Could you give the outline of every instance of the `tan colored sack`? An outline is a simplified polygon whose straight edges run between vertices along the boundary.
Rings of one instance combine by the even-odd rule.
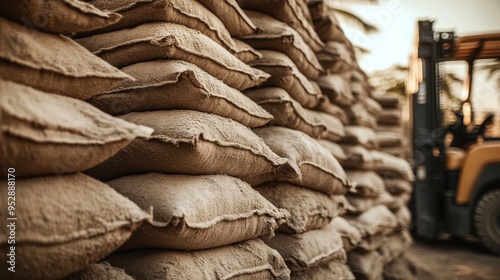
[[[385,187],[383,179],[376,173],[372,171],[358,170],[346,170],[347,177],[351,182],[355,183],[356,186],[353,192],[359,196],[363,196],[376,197],[380,195],[384,190],[385,192]]]
[[[304,188],[284,182],[272,182],[254,187],[258,192],[277,207],[289,210],[291,214],[287,222],[281,225],[278,231],[294,234],[321,228],[329,224],[332,219],[344,211],[345,206],[341,200],[336,196],[329,196],[322,193]]]
[[[238,179],[225,175],[175,175],[155,173],[125,176],[108,182],[110,186],[146,211],[152,206],[153,218],[140,226],[121,249],[125,250],[155,248],[161,248],[181,250],[198,250],[222,246],[267,235],[273,236],[276,228],[285,222],[289,215],[287,210],[277,208],[263,197],[248,184]]]
[[[135,63],[159,59],[178,59],[187,61],[194,64],[232,87],[240,90],[259,85],[269,77],[266,73],[250,67],[205,35],[200,32],[182,25],[162,22],[155,22],[141,25],[134,28],[121,30],[78,39],[75,40],[92,52],[115,66],[120,67]]]
[[[263,141],[248,128],[237,122],[230,119],[211,114],[194,111],[182,110],[172,110],[170,111],[156,111],[127,114],[119,117],[130,122],[149,126],[155,129],[154,135],[145,140],[136,140],[117,154],[100,165],[88,171],[93,176],[102,180],[108,180],[133,173],[158,172],[163,173],[200,174],[225,174],[248,180],[264,174],[276,174],[279,169],[280,174],[291,178],[300,177],[298,169],[290,164],[287,159],[278,157]]]
[[[85,49],[68,38],[60,35],[48,34],[36,31],[9,21],[0,17],[0,46],[0,79],[9,80],[42,90],[81,99],[87,99],[105,91],[122,81],[132,78],[93,55]],[[52,0],[49,2],[58,2]]]
[[[277,126],[275,127],[266,127],[254,129],[254,132],[263,139],[266,144],[277,154],[289,160],[291,164],[295,164],[300,170],[301,178],[286,176],[287,175],[279,172],[277,180],[285,181],[326,193],[327,194],[344,194],[350,186],[350,182],[346,179],[346,175],[343,169],[334,157],[318,143],[303,132]],[[268,177],[263,179],[255,178],[261,182],[271,181]]]
[[[346,80],[339,75],[335,74],[328,74],[318,78],[316,81],[320,87],[323,94],[329,98],[332,103],[342,106],[349,106],[354,103],[355,100],[351,90],[350,82]]]
[[[373,151],[373,154],[377,161],[375,165],[374,170],[379,174],[385,177],[389,177],[400,178],[404,179],[408,181],[414,181],[414,176],[413,171],[411,166],[405,159],[399,158],[389,154],[383,152]]]
[[[0,176],[6,177],[8,168],[16,168],[16,177],[43,175],[58,175],[85,170],[105,160],[120,150],[137,137],[147,137],[152,134],[152,129],[142,126],[138,126],[110,116],[82,101],[67,97],[42,92],[35,89],[0,79],[0,114],[2,130],[0,134],[0,152],[2,160],[0,164]]]
[[[377,93],[378,94],[373,94],[372,97],[374,99],[385,109],[392,108],[400,108],[400,102],[398,98],[394,96]]]
[[[382,280],[384,276],[382,276],[384,265],[384,257],[377,252],[373,251],[363,252],[359,250],[356,250],[348,253],[348,257],[347,262],[353,273],[357,279],[362,280]]]
[[[89,3],[100,9],[120,13],[123,17],[120,21],[115,24],[99,30],[97,32],[85,33],[86,36],[134,27],[146,23],[158,21],[180,24],[199,31],[219,44],[244,62],[248,62],[260,58],[260,54],[251,47],[240,41],[235,41],[219,18],[197,1],[193,0],[125,0],[119,1],[97,0],[93,0]]]
[[[330,114],[325,113],[318,111],[310,110],[306,110],[308,114],[322,121],[325,125],[327,129],[326,132],[323,133],[322,138],[335,142],[339,142],[345,137],[345,133],[344,126],[340,120],[340,119]]]
[[[413,191],[413,187],[411,183],[403,179],[384,178],[384,182],[386,190],[392,194],[398,194],[403,192],[410,193]]]
[[[357,249],[358,251],[365,252],[373,251],[378,249],[383,245],[386,240],[386,238],[384,234],[378,234],[366,236],[365,236],[362,241],[359,245]]]
[[[399,209],[407,207],[408,204],[411,199],[411,194],[409,193],[403,193],[405,192],[398,194],[393,194],[392,197],[393,197],[392,202],[391,204],[387,205],[389,209],[395,212]]]
[[[311,79],[315,79],[325,72],[309,45],[307,45],[297,31],[285,23],[265,14],[252,11],[246,11],[247,14],[258,27],[261,32],[248,36],[243,37],[242,40],[246,42],[255,48],[260,49],[266,49],[279,51],[288,55],[292,61],[296,64],[298,69],[307,77]]]
[[[377,205],[377,198],[375,197],[371,197],[359,196],[351,193],[347,193],[346,198],[349,203],[352,207],[350,209],[349,213],[352,214],[357,215],[362,213]]]
[[[343,167],[343,163],[347,158],[347,156],[344,151],[340,145],[334,142],[328,140],[322,139],[317,139],[316,141],[322,146],[330,152],[339,162]]]
[[[397,125],[397,126],[401,125],[402,120],[401,119],[401,115],[402,113],[400,108],[396,108],[394,109],[384,109],[381,114],[377,117],[377,120],[379,124],[392,125]]]
[[[348,220],[353,220],[361,224],[368,235],[385,234],[389,234],[393,232],[398,227],[398,223],[397,219],[393,213],[384,205],[378,205],[373,207],[367,211],[358,216],[349,215],[345,217]]]
[[[387,131],[376,131],[376,137],[380,147],[398,147],[404,144],[405,140],[403,135],[400,133],[393,132]]]
[[[371,170],[375,167],[376,161],[372,151],[367,150],[367,149],[360,145],[352,145],[340,144],[346,156],[346,159],[342,161],[342,166],[345,168],[350,168],[366,170]]]
[[[349,119],[347,114],[341,107],[330,102],[329,98],[322,98],[319,103],[317,107],[314,108],[315,110],[323,112],[331,115],[336,117],[341,121],[343,125],[345,125],[349,124]]]
[[[350,121],[352,125],[369,127],[370,128],[374,129],[377,125],[377,119],[366,110],[364,105],[363,105],[359,102],[357,102],[350,106],[344,108],[346,113],[349,115]]]
[[[368,149],[374,149],[378,148],[378,144],[375,132],[374,130],[368,127],[351,125],[345,127],[345,142],[351,144],[359,144]]]
[[[96,263],[92,264],[86,268],[63,279],[66,280],[95,280],[99,279],[116,280],[134,280],[133,278],[126,274],[124,270],[119,268],[114,267],[110,265],[106,261],[101,263]]]
[[[303,1],[301,0],[238,0],[238,2],[243,9],[253,10],[268,14],[287,24],[297,31],[307,44],[315,51],[319,51],[324,45],[315,30],[312,24],[303,13],[303,11],[298,1]],[[260,24],[253,22],[258,26]]]
[[[403,126],[396,125],[390,125],[378,124],[376,128],[375,127],[375,131],[381,131],[385,132],[385,131],[389,132],[393,132],[401,134],[403,134]]]
[[[353,82],[351,78],[351,90],[352,94],[356,100],[359,100],[367,98],[370,96],[370,90],[367,86],[367,85],[361,82],[354,81]]]
[[[59,279],[78,271],[109,254],[125,242],[142,221],[150,217],[132,202],[104,184],[80,173],[70,175],[32,178],[16,180],[15,196],[16,200],[15,216],[18,220],[5,222],[9,224],[15,224],[15,229],[10,228],[10,236],[15,233],[15,277],[19,279]],[[0,261],[4,264],[4,268],[0,272],[0,279],[11,279],[13,274],[6,269],[5,265],[10,258],[8,254],[12,245],[9,241],[6,228],[0,236],[0,248],[3,252],[0,257]],[[8,186],[6,182],[0,186],[3,207],[0,208],[0,216],[4,221],[11,216],[7,211]]]
[[[201,3],[219,18],[224,24],[232,36],[238,37],[250,35],[260,32],[254,24],[243,11],[238,4],[236,0],[221,0],[217,1],[209,0],[196,0]]]
[[[352,221],[348,221],[342,217],[337,217],[333,219],[331,224],[340,235],[342,237],[343,245],[344,249],[349,252],[355,249],[361,242],[363,238],[366,234],[364,231],[363,227],[356,222]]]
[[[301,131],[314,138],[319,138],[326,130],[326,126],[318,119],[309,115],[307,111],[284,90],[276,87],[265,87],[262,88],[245,91],[245,94],[252,100],[270,113],[274,118],[271,123],[278,126],[282,126]]]
[[[187,109],[211,113],[230,118],[250,127],[256,127],[264,125],[273,118],[270,114],[236,89],[231,88],[193,64],[179,60],[156,60],[131,65],[122,69],[126,73],[134,77],[136,81],[123,83],[114,89],[102,95],[97,96],[89,100],[91,104],[112,115],[125,114],[130,112],[172,109]]]
[[[368,112],[374,116],[377,116],[381,114],[383,110],[382,106],[374,99],[370,97],[362,99],[360,101],[365,107]]]
[[[304,2],[307,2],[311,16],[311,17],[313,21],[314,22],[323,18],[327,16],[329,11],[328,7],[324,1],[318,1],[308,0]]]
[[[299,271],[319,266],[335,260],[345,262],[346,253],[344,249],[341,237],[331,224],[321,229],[318,229],[295,235],[290,235],[281,233],[277,233],[275,237],[270,239],[264,238],[264,242],[272,248],[276,249],[284,259],[287,266],[292,272]]]
[[[341,262],[337,261],[333,261],[328,263],[321,266],[312,268],[302,271],[292,272],[291,277],[292,279],[301,280],[331,279],[355,280],[354,276],[347,265]]]
[[[177,279],[182,280],[205,279],[239,279],[243,280],[262,279],[271,279],[284,280],[289,279],[290,270],[286,266],[282,257],[274,250],[265,245],[261,240],[251,240],[243,242],[207,250],[188,252],[169,250],[139,250],[114,254],[107,258],[112,265],[123,268],[129,274],[137,279]]]
[[[291,97],[304,107],[309,108],[315,107],[320,101],[322,97],[321,91],[299,71],[291,59],[283,53],[277,52],[276,51],[262,50],[263,58],[250,63],[251,66],[261,70],[271,75],[271,76],[264,84],[265,86],[278,87],[282,88],[289,93]]]
[[[35,30],[52,33],[61,33],[59,34],[82,32],[101,28],[117,22],[122,18],[119,14],[107,11],[102,11],[93,6],[82,1],[74,0],[21,0],[11,1],[7,0],[0,2],[0,16],[4,17]]]
[[[351,71],[353,67],[354,61],[354,55],[353,50],[349,47],[352,45],[333,41],[329,41],[325,43],[325,46],[320,52],[316,53],[318,59],[320,63],[326,71],[330,74],[340,74]]]
[[[412,221],[411,213],[408,207],[406,206],[404,206],[395,211],[396,218],[398,219],[399,224],[401,228],[405,228],[407,229],[411,227],[411,219]]]
[[[403,230],[394,233],[386,237],[383,245],[379,249],[379,253],[383,256],[385,264],[389,263],[405,254],[413,243],[411,235],[408,230]]]
[[[395,157],[408,159],[409,158],[408,153],[409,148],[407,147],[381,147],[380,150],[382,152],[395,156]]]
[[[319,20],[314,23],[318,36],[324,41],[335,41],[346,44],[344,42],[348,41],[334,13],[330,11],[326,16]]]

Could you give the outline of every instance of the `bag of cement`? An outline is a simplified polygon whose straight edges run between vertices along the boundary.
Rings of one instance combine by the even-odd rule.
[[[278,228],[278,231],[294,234],[321,228],[329,224],[333,218],[338,216],[345,208],[343,201],[336,196],[328,196],[323,193],[308,189],[284,182],[272,182],[254,187],[258,192],[277,207],[286,209],[290,212],[290,216],[285,223]]]
[[[107,11],[102,11],[90,4],[77,0],[6,0],[0,2],[0,16],[4,17],[35,30],[52,33],[58,33],[63,34],[80,32],[92,30],[104,27],[119,21],[121,17],[119,14]],[[6,33],[2,32],[3,36]]]
[[[0,248],[2,252],[0,260],[4,265],[12,261],[15,268],[15,274],[5,268],[0,271],[0,279],[11,279],[12,275],[19,279],[60,279],[78,271],[99,260],[112,252],[126,241],[143,220],[149,218],[148,214],[143,211],[135,204],[106,185],[82,174],[77,173],[71,175],[17,179],[15,191],[16,202],[15,209],[7,211],[7,194],[11,198],[12,188],[5,183],[0,186],[0,192],[3,206],[0,210],[0,217],[4,220],[15,215],[16,220],[7,222],[7,230],[2,230],[5,234],[0,234]],[[15,240],[15,251],[11,250],[13,246],[12,240]],[[15,235],[15,239],[6,237]]]
[[[124,270],[116,267],[111,266],[108,262],[103,262],[101,263],[96,263],[92,264],[84,269],[69,276],[63,279],[66,280],[95,280],[99,279],[116,280],[135,280],[131,276],[127,275]]]
[[[258,12],[246,11],[247,14],[258,27],[261,32],[241,38],[245,42],[257,49],[266,49],[279,51],[288,55],[303,75],[311,79],[315,79],[325,72],[324,70],[319,62],[310,46],[305,43],[302,37],[298,34],[296,30],[284,23],[270,16]]]
[[[384,109],[395,108],[400,108],[400,102],[398,98],[393,96],[377,93],[372,95],[372,98],[376,100]]]
[[[389,131],[376,131],[376,137],[380,147],[399,147],[403,145],[405,141],[404,140],[404,136],[400,133],[393,132]]]
[[[347,263],[351,269],[356,278],[362,280],[382,280],[384,276],[382,276],[384,265],[384,257],[377,252],[373,251],[364,252],[359,250],[356,250],[348,253]]]
[[[338,42],[332,41],[325,42],[325,46],[320,52],[316,53],[316,54],[320,63],[326,71],[330,74],[339,74],[351,71],[354,60],[354,54],[350,48],[346,44]]]
[[[118,13],[123,16],[120,21],[108,27],[100,29],[95,32],[85,33],[88,35],[113,31],[134,27],[149,22],[161,21],[179,24],[199,31],[213,40],[243,61],[248,62],[259,58],[260,56],[258,52],[243,42],[233,39],[223,23],[219,18],[197,1],[191,0],[126,0],[120,1],[92,0],[90,3],[100,9]]]
[[[378,205],[371,208],[360,215],[356,216],[352,215],[344,216],[348,220],[353,220],[357,222],[363,226],[368,235],[385,234],[389,234],[393,232],[398,226],[398,221],[395,215],[384,205]]]
[[[49,34],[35,31],[0,17],[0,46],[0,78],[20,83],[45,91],[82,99],[86,99],[103,92],[123,81],[132,78],[93,55],[88,51],[65,36]],[[52,0],[46,2],[62,2]]]
[[[125,29],[78,39],[76,41],[111,64],[120,68],[135,63],[159,59],[178,59],[187,61],[194,64],[234,88],[241,90],[259,85],[267,79],[269,75],[259,70],[252,68],[237,58],[221,46],[205,35],[198,31],[182,25],[163,22],[155,22],[145,24],[129,29]]]
[[[326,126],[318,119],[309,115],[307,111],[284,90],[276,87],[263,87],[265,88],[254,89],[245,91],[246,95],[257,104],[261,106],[273,116],[272,124],[278,126],[282,126],[301,131],[314,138],[319,138],[326,130]]]
[[[397,194],[405,192],[406,193],[410,193],[413,191],[413,187],[411,183],[403,179],[384,178],[384,182],[386,190],[392,194]]]
[[[2,156],[0,176],[5,177],[9,168],[16,168],[16,177],[42,175],[58,175],[85,170],[102,162],[126,146],[137,137],[147,137],[152,134],[152,129],[135,125],[113,117],[104,113],[85,102],[64,96],[42,92],[35,89],[0,79],[0,111],[2,122],[2,130],[0,134],[0,151]]]
[[[362,226],[358,223],[354,221],[348,221],[342,217],[337,217],[333,219],[331,224],[340,235],[342,239],[344,249],[349,252],[355,249],[362,242],[363,238],[366,234]]]
[[[251,66],[261,70],[271,75],[269,79],[264,84],[265,86],[278,87],[282,88],[290,94],[290,96],[304,107],[309,108],[314,108],[320,101],[322,97],[321,91],[299,71],[291,59],[283,53],[269,50],[261,50],[263,58],[250,63]]]
[[[138,250],[113,254],[106,259],[110,264],[124,269],[128,274],[137,279],[150,279],[154,280],[171,279],[187,280],[200,279],[240,279],[244,280],[261,279],[271,279],[284,280],[289,279],[290,272],[279,253],[265,245],[261,240],[256,239],[206,250],[188,252],[169,250]]]
[[[377,116],[381,114],[383,110],[382,106],[374,99],[370,97],[362,99],[360,101],[364,106],[368,112],[374,116]]]
[[[351,144],[359,144],[368,149],[374,149],[378,148],[378,144],[375,132],[372,128],[361,126],[356,126],[350,125],[352,126],[346,126],[345,129],[346,136],[345,137],[345,142]]]
[[[413,171],[411,166],[405,159],[399,158],[389,154],[383,152],[375,151],[371,151],[376,159],[376,163],[374,169],[378,174],[384,177],[389,177],[400,178],[404,179],[408,181],[414,181],[414,176]]]
[[[392,155],[396,157],[403,158],[407,158],[408,156],[409,147],[381,147],[380,150],[382,152]]]
[[[326,41],[336,41],[345,44],[348,40],[345,35],[334,13],[330,11],[326,16],[319,20],[315,21],[314,26],[315,24],[316,31],[321,40]]]
[[[349,213],[352,214],[357,215],[362,213],[377,205],[378,201],[376,197],[368,197],[360,196],[350,193],[345,194],[347,200],[352,207],[350,209]]]
[[[333,155],[339,162],[342,166],[344,166],[344,162],[347,158],[347,156],[344,151],[340,145],[334,142],[328,140],[322,139],[317,139],[316,141]]]
[[[302,280],[332,279],[355,280],[355,277],[350,270],[350,269],[345,263],[337,261],[333,261],[326,264],[316,267],[301,271],[296,271],[291,273],[291,279]]]
[[[401,126],[388,125],[378,124],[376,128],[375,129],[376,132],[382,131],[383,132],[387,131],[388,132],[392,132],[400,134],[403,134],[403,127]]]
[[[349,168],[367,170],[371,170],[375,167],[376,161],[372,151],[368,150],[361,145],[356,145],[340,144],[346,156],[346,159],[342,161],[342,166],[345,168]]]
[[[394,233],[385,237],[384,244],[378,249],[379,253],[383,256],[385,264],[389,263],[398,258],[406,252],[407,252],[410,247],[412,243],[412,238],[408,230],[403,230]]]
[[[263,238],[264,242],[269,246],[277,250],[284,259],[287,266],[292,272],[304,270],[326,264],[335,260],[341,262],[345,262],[346,254],[343,245],[341,237],[331,224],[321,229],[318,229],[295,235],[290,235],[281,233],[277,233],[275,237],[269,239]]]
[[[385,189],[384,180],[376,173],[372,171],[356,170],[346,170],[347,177],[351,181],[356,184],[355,190],[353,191],[356,195],[361,196],[378,197]]]
[[[392,194],[393,199],[391,204],[389,205],[388,206],[389,209],[395,212],[399,209],[407,207],[408,204],[411,198],[411,194],[409,193],[403,193],[405,192],[397,194]]]
[[[329,98],[324,98],[320,100],[320,102],[317,107],[314,108],[314,110],[320,111],[331,115],[336,117],[341,121],[343,125],[345,125],[349,124],[349,118],[346,112],[340,107],[330,102]]]
[[[155,132],[147,139],[134,141],[119,153],[92,169],[87,171],[91,175],[104,181],[134,173],[158,172],[162,173],[201,174],[225,174],[247,180],[251,180],[264,174],[270,176],[279,173],[290,178],[300,178],[300,173],[294,163],[289,163],[287,159],[278,156],[256,135],[248,128],[234,120],[211,114],[185,110],[173,110],[169,111],[157,111],[130,113],[119,117],[125,120],[154,128]]]
[[[342,167],[332,155],[313,139],[302,132],[282,127],[265,127],[254,129],[254,132],[263,139],[266,144],[277,154],[282,157],[287,158],[291,164],[295,164],[299,169],[301,174],[301,178],[288,176],[280,172],[277,179],[281,181],[285,181],[326,193],[330,195],[335,194],[344,194],[351,186],[350,182],[346,179],[346,175]],[[259,176],[267,180],[255,178],[261,182],[272,181],[264,176]]]
[[[345,137],[345,133],[344,126],[340,119],[332,115],[323,112],[311,110],[306,110],[308,114],[322,121],[325,125],[327,129],[323,134],[322,138],[335,142],[339,142]]]
[[[369,97],[371,91],[365,83],[353,81],[351,79],[351,88],[352,94],[356,100],[359,100],[364,99]]]
[[[378,124],[391,125],[400,126],[402,121],[401,120],[401,115],[402,113],[400,108],[396,108],[394,109],[384,109],[380,115],[378,115],[377,120]]]
[[[352,94],[350,82],[346,80],[339,75],[335,74],[330,74],[319,77],[316,81],[318,85],[319,85],[324,95],[327,96],[332,103],[342,106],[349,106],[354,103],[355,100]]]
[[[251,21],[235,0],[222,0],[218,1],[208,0],[196,0],[207,8],[219,18],[224,24],[232,36],[237,37],[245,36],[254,34],[260,32],[253,22]]]
[[[121,70],[134,77],[136,81],[124,82],[114,89],[103,94],[96,96],[89,100],[91,104],[104,111],[113,115],[125,114],[130,112],[175,109],[185,109],[211,113],[230,118],[250,127],[256,127],[264,125],[272,119],[271,115],[240,92],[230,87],[207,73],[195,65],[181,60],[157,60],[130,65]]]
[[[411,213],[408,207],[406,206],[404,207],[402,207],[395,211],[395,213],[394,213],[399,223],[400,227],[405,228],[410,228],[411,226]]]
[[[380,233],[373,235],[368,235],[364,236],[362,240],[359,244],[357,248],[358,251],[365,252],[373,251],[378,249],[386,242],[385,235]]]
[[[274,236],[274,230],[284,223],[289,215],[288,211],[277,208],[263,197],[248,184],[238,179],[225,175],[177,175],[154,173],[124,176],[107,183],[121,194],[134,202],[143,209],[147,210],[152,207],[153,215],[152,219],[142,224],[122,248],[123,250],[157,248],[163,248],[181,250],[197,250],[218,247],[266,235]]]
[[[349,116],[350,120],[350,122],[352,125],[369,127],[373,129],[377,126],[377,121],[375,117],[370,114],[360,102],[358,102],[348,107],[345,107],[345,110]]]

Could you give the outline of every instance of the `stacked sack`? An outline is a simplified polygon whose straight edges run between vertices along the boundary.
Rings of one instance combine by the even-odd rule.
[[[147,127],[136,125],[111,116],[97,109],[84,101],[132,78],[97,57],[67,37],[59,34],[86,31],[112,24],[121,18],[118,14],[103,12],[83,2],[71,0],[57,1],[2,1],[0,8],[0,113],[1,122],[0,143],[1,154],[0,173],[4,181],[0,187],[1,198],[0,217],[10,225],[0,236],[1,261],[3,265],[0,275],[1,279],[59,279],[77,272],[83,274],[93,271],[108,272],[104,276],[127,279],[127,275],[121,270],[113,268],[106,264],[93,264],[111,253],[123,244],[149,215],[132,202],[105,184],[80,173],[102,162],[136,139],[149,137],[153,130]],[[79,279],[79,274],[74,274],[72,279]]]
[[[142,280],[163,277],[175,279],[227,279],[233,277],[252,279],[288,279],[290,273],[281,255],[257,238],[263,236],[273,236],[275,230],[285,222],[289,215],[288,211],[277,208],[251,187],[249,183],[260,177],[272,177],[276,174],[293,178],[299,177],[299,169],[287,159],[276,154],[250,129],[264,126],[274,117],[240,91],[259,86],[269,78],[268,74],[246,64],[262,57],[260,53],[234,37],[254,34],[258,30],[234,1],[136,0],[114,1],[95,0],[89,2],[102,10],[118,12],[124,17],[115,24],[100,30],[78,34],[76,41],[92,52],[133,77],[136,81],[127,81],[108,91],[89,100],[91,104],[119,118],[156,129],[151,137],[134,141],[119,153],[96,167],[86,171],[91,175],[102,180],[152,214],[152,219],[142,224],[119,251],[106,259],[111,264],[123,269],[132,276]]]

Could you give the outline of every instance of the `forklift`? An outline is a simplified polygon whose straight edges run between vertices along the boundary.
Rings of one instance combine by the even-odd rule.
[[[475,236],[488,250],[500,255],[500,137],[485,137],[484,128],[492,122],[493,117],[489,116],[482,124],[474,129],[469,128],[474,125],[474,114],[472,100],[474,69],[474,63],[486,59],[496,61],[500,60],[500,33],[492,34],[481,34],[469,36],[457,36],[452,32],[434,32],[432,20],[418,21],[414,47],[411,55],[408,80],[406,87],[408,95],[409,117],[409,137],[412,141],[412,162],[415,178],[411,204],[414,223],[414,235],[426,239],[438,239],[444,236],[462,237]],[[455,111],[457,122],[453,125],[447,126],[443,120],[443,80],[441,75],[443,65],[451,61],[464,61],[468,68],[460,110]],[[457,132],[454,136],[454,145],[449,145],[447,139],[454,128]],[[455,141],[461,136],[463,141]],[[500,114],[499,107],[495,113]]]

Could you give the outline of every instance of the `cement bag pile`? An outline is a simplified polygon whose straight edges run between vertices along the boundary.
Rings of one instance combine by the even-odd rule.
[[[126,146],[135,139],[149,137],[153,129],[127,122],[104,113],[84,101],[132,78],[94,55],[61,33],[74,33],[102,27],[115,22],[120,18],[118,14],[103,12],[83,2],[66,0],[62,1],[3,1],[0,5],[0,65],[0,111],[1,125],[0,140],[2,180],[9,183],[0,185],[1,203],[0,217],[9,223],[8,231],[3,229],[0,236],[1,262],[8,265],[0,272],[1,279],[58,279],[66,277],[79,280],[78,272],[98,269],[104,264],[93,264],[114,251],[127,241],[135,229],[151,216],[134,203],[103,183],[79,173],[102,162]],[[116,270],[114,274],[121,279],[128,279],[124,271]],[[105,270],[115,270],[108,265]]]
[[[100,9],[121,14],[122,19],[114,24],[104,28],[77,34],[75,40],[90,51],[134,78],[90,99],[91,104],[123,120],[153,128],[154,132],[150,137],[135,141],[106,161],[86,171],[90,175],[106,182],[117,191],[151,214],[152,218],[143,223],[119,251],[106,259],[110,264],[124,269],[126,273],[137,279],[153,279],[162,275],[175,279],[226,279],[234,277],[250,279],[289,279],[290,272],[281,256],[257,238],[272,235],[289,218],[289,212],[272,204],[248,184],[257,178],[274,177],[276,173],[283,177],[300,178],[300,171],[296,164],[272,151],[251,129],[265,125],[273,119],[272,115],[241,92],[262,85],[271,75],[247,64],[261,58],[262,54],[236,37],[254,35],[258,30],[235,1],[136,0],[114,1],[93,0],[89,2]]]

